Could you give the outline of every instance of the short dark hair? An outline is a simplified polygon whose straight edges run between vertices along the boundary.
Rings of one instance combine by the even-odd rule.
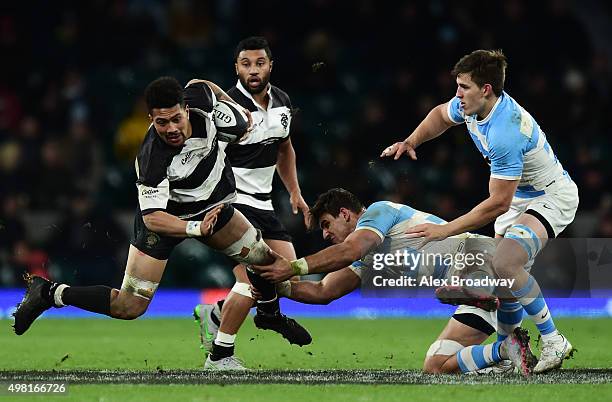
[[[184,93],[183,88],[178,81],[174,77],[164,76],[156,79],[149,84],[147,86],[144,93],[146,103],[149,112],[156,108],[169,108],[175,106],[177,103],[184,107]]]
[[[480,88],[486,84],[490,84],[495,95],[500,96],[504,87],[505,75],[505,71],[507,67],[507,61],[505,56],[501,50],[476,50],[469,54],[462,57],[455,65],[451,73],[455,78],[460,74],[469,73],[472,79]]]
[[[271,60],[273,59],[271,50],[267,41],[266,38],[259,36],[251,36],[240,41],[236,47],[234,55],[234,60],[236,61],[241,51],[246,50],[255,50],[264,49],[269,59]]]
[[[356,196],[347,190],[340,188],[333,188],[319,195],[313,207],[309,211],[311,215],[311,229],[315,229],[318,228],[320,218],[326,213],[328,213],[334,217],[338,216],[341,208],[345,208],[355,213],[361,212],[364,208],[364,206]]]

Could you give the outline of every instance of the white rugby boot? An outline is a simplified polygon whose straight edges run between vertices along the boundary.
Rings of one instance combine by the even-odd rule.
[[[242,361],[233,355],[228,357],[226,357],[216,361],[211,360],[210,354],[204,365],[204,369],[211,370],[220,370],[218,371],[225,370],[248,370],[243,365]]]
[[[507,373],[518,372],[515,367],[511,360],[503,360],[498,363],[491,366],[467,373],[465,374],[486,375],[498,375]]]
[[[542,340],[542,349],[538,363],[534,368],[533,372],[538,374],[553,370],[561,367],[564,359],[568,359],[573,356],[574,350],[571,344],[566,337],[559,333],[551,339],[546,341]]]

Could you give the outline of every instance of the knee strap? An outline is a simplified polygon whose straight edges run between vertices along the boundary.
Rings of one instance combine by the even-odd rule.
[[[465,347],[459,343],[453,340],[444,339],[434,341],[428,350],[426,356],[429,357],[436,355],[440,355],[451,356],[455,354]]]
[[[512,239],[518,242],[518,243],[526,252],[530,261],[534,259],[541,249],[542,247],[542,243],[533,230],[527,226],[519,224],[516,224],[509,227],[504,236],[506,238]]]
[[[141,279],[130,275],[127,273],[125,273],[121,288],[121,290],[125,291],[135,296],[143,298],[147,300],[151,300],[155,292],[159,285],[159,283]]]
[[[241,282],[236,282],[233,286],[231,290],[231,292],[233,292],[240,295],[248,297],[252,299],[253,298],[249,284]]]
[[[261,232],[253,227],[249,227],[240,239],[222,251],[226,255],[238,262],[253,265],[262,265],[269,260],[268,252],[269,248],[266,243],[262,239]]]

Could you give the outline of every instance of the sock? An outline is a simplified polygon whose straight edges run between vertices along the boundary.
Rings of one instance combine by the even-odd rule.
[[[457,353],[457,361],[460,368],[463,373],[471,372],[488,367],[494,363],[497,363],[503,360],[500,354],[499,348],[502,343],[498,341],[487,345],[475,345],[464,348]]]
[[[112,288],[105,286],[97,285],[99,286],[82,286],[66,287],[64,288],[59,301],[64,305],[70,305],[89,311],[110,316],[110,301]]]
[[[523,307],[525,311],[535,323],[543,339],[545,340],[557,334],[557,331],[553,320],[543,296],[540,288],[534,277],[530,275],[526,285],[522,288],[516,291],[512,291],[512,293]]]
[[[497,340],[502,341],[518,327],[521,325],[523,314],[523,308],[518,301],[510,301],[502,300],[497,311]]]
[[[232,356],[234,353],[234,343],[236,335],[232,335],[219,331],[213,344],[212,352],[210,356],[211,360],[216,361],[226,357]]]
[[[252,285],[259,291],[263,298],[257,301],[257,313],[274,314],[278,314],[280,311],[280,307],[276,291],[274,284],[266,280],[247,267],[247,275]]]
[[[220,311],[222,311],[223,305],[225,301],[223,298],[222,300],[218,300],[216,303]]]

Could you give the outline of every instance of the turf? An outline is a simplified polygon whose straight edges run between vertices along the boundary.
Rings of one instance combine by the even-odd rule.
[[[356,401],[381,400],[405,400],[410,397],[432,400],[491,400],[491,392],[509,392],[512,399],[524,401],[536,400],[541,392],[549,400],[610,400],[612,396],[612,370],[603,370],[612,367],[612,352],[601,344],[612,331],[612,319],[558,319],[557,324],[579,351],[574,359],[564,363],[565,370],[553,375],[534,377],[527,381],[517,376],[494,377],[430,376],[419,373],[425,352],[445,324],[445,320],[405,319],[352,320],[348,319],[301,319],[313,334],[313,344],[302,348],[289,345],[279,336],[268,331],[257,331],[249,319],[238,337],[236,352],[250,368],[263,370],[227,376],[200,371],[204,357],[199,349],[195,324],[189,319],[156,319],[129,321],[119,321],[107,319],[65,320],[48,320],[37,321],[29,332],[19,338],[13,334],[8,319],[0,322],[0,382],[19,379],[61,379],[70,383],[68,399],[143,400],[156,400],[169,393],[177,399],[204,400],[238,400],[240,395],[248,395],[249,401],[286,399],[287,395],[295,394],[299,400],[331,399]],[[374,383],[431,384],[427,385],[358,385]],[[48,373],[22,373],[27,370],[42,370]],[[100,383],[126,383],[122,385],[93,385]],[[159,382],[172,385],[152,385]]]

